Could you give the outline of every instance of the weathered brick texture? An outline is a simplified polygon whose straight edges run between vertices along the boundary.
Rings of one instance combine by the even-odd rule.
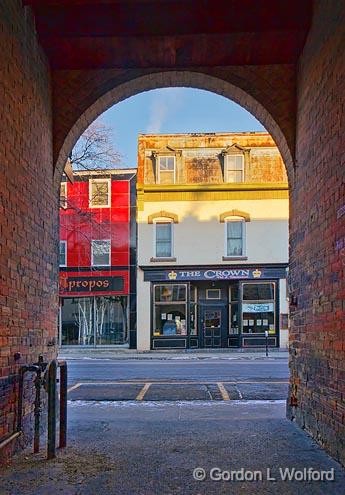
[[[57,195],[52,188],[53,172],[52,149],[52,124],[49,68],[44,55],[36,40],[33,21],[29,9],[23,8],[21,1],[1,0],[0,5],[0,62],[1,66],[0,97],[0,405],[0,439],[4,439],[14,431],[17,414],[18,369],[22,364],[35,362],[41,352],[47,360],[56,354],[57,312],[57,236],[58,220]],[[32,423],[30,419],[32,396],[32,377],[28,376],[26,380],[25,400],[24,407],[26,414],[24,421],[26,434],[19,441],[29,440]],[[17,446],[13,441],[0,455],[4,456]],[[15,352],[21,352],[21,360],[14,361]]]
[[[296,173],[291,193],[290,270],[291,276],[290,280],[291,290],[297,305],[292,307],[291,350],[290,362],[291,382],[288,414],[311,433],[331,454],[345,464],[345,287],[344,279],[345,257],[345,158],[344,150],[345,119],[345,3],[328,0],[321,0],[315,3],[313,24],[298,69],[298,88]]]

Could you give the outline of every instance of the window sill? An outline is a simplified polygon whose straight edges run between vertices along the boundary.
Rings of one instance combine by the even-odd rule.
[[[175,262],[176,260],[176,258],[174,257],[161,257],[159,258],[155,257],[151,257],[150,260],[152,262]]]
[[[248,257],[246,256],[223,256],[222,259],[224,261],[236,261],[241,260],[243,261],[248,260]]]

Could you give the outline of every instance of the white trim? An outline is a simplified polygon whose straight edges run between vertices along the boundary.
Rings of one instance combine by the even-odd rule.
[[[241,183],[245,182],[244,158],[244,154],[240,153],[230,153],[226,154],[226,162],[225,164],[226,168],[225,179],[226,183]],[[228,160],[230,157],[234,157],[239,156],[242,158],[242,166],[241,170],[242,174],[242,180],[239,182],[229,182],[229,178],[228,171],[229,173],[228,164]],[[236,170],[234,169],[230,169],[234,171]]]
[[[153,257],[157,259],[168,260],[172,258],[174,258],[174,222],[171,218],[165,217],[158,217],[160,218],[155,218],[153,221],[154,228],[153,245]],[[157,223],[170,223],[171,225],[171,252],[170,256],[166,256],[162,257],[163,256],[157,256],[157,238],[156,227]]]
[[[221,289],[217,288],[212,288],[210,289],[206,289],[206,299],[209,300],[220,300],[221,298]],[[209,297],[209,292],[211,291],[217,291],[218,295],[218,297]]]
[[[61,182],[60,185],[60,208],[65,209],[67,209],[67,182]],[[62,199],[61,191],[61,187],[65,188],[64,189],[64,198],[65,198],[63,203],[62,204],[61,197]]]
[[[176,156],[174,155],[158,155],[157,158],[158,165],[157,170],[157,175],[158,183],[161,184],[160,173],[161,173],[160,168],[160,159],[163,158],[173,158],[174,162],[174,168],[173,173],[174,171],[174,177],[173,184],[176,184]]]
[[[109,208],[111,205],[111,178],[90,178],[89,181],[89,208]],[[108,182],[108,201],[106,205],[92,205],[92,184],[98,182]]]
[[[109,239],[95,239],[91,240],[91,266],[95,267],[110,266],[111,266],[111,240]],[[109,263],[107,264],[94,264],[93,243],[96,242],[108,242],[109,244]]]
[[[244,217],[236,216],[229,216],[224,219],[224,257],[229,258],[233,257],[234,258],[238,259],[239,258],[244,258],[247,256],[246,229],[246,222]],[[240,255],[229,255],[227,251],[227,224],[230,222],[238,222],[241,221],[242,223],[242,254]]]
[[[60,240],[59,243],[59,267],[67,267],[67,240]],[[64,264],[60,264],[60,247],[62,243],[65,245],[65,262]]]

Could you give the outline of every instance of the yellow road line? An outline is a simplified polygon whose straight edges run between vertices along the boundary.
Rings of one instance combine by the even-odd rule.
[[[76,383],[76,384],[70,387],[70,389],[69,387],[67,391],[68,393],[78,388],[82,385],[84,384],[82,383]]]
[[[136,398],[137,401],[142,401],[151,384],[152,383],[145,383],[145,384],[138,394]]]
[[[229,395],[223,384],[224,383],[218,382],[217,385],[224,401],[229,401],[230,399]]]

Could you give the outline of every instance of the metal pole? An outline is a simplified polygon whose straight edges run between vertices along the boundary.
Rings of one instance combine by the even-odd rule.
[[[266,357],[268,357],[268,332],[266,329],[265,334],[266,351]]]
[[[56,360],[52,360],[50,364],[48,370],[48,427],[47,450],[47,459],[51,459],[55,457],[56,451],[56,388],[57,368],[57,364]]]
[[[67,383],[68,379],[67,372],[67,363],[64,361],[59,361],[60,373],[60,416],[59,439],[59,448],[65,447],[67,442]]]

